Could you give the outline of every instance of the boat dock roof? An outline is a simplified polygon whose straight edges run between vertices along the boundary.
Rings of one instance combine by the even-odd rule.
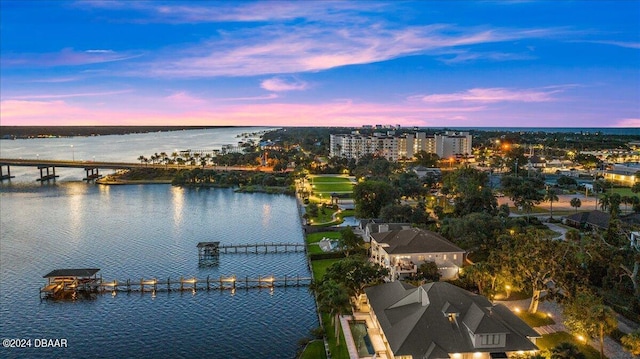
[[[100,269],[94,268],[80,268],[78,269],[58,269],[54,270],[47,274],[43,276],[43,278],[62,277],[90,277],[96,274]]]

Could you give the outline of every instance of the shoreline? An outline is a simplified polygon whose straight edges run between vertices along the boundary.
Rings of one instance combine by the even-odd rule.
[[[133,180],[111,179],[98,179],[94,182],[97,184],[104,185],[129,185],[150,184],[170,184],[173,182],[170,180]]]

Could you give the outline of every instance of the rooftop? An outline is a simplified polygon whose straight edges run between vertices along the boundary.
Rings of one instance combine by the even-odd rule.
[[[80,268],[78,269],[58,269],[54,270],[47,274],[43,276],[43,278],[62,277],[90,277],[95,275],[100,269],[94,268]]]
[[[458,247],[437,233],[425,230],[414,228],[409,229],[393,230],[388,232],[376,233],[371,235],[376,242],[380,244],[385,244],[389,246],[385,249],[388,254],[418,253],[453,252],[464,252],[464,250]]]
[[[448,353],[489,352],[507,352],[538,349],[529,338],[541,336],[504,306],[500,304],[494,305],[485,298],[445,282],[437,282],[415,287],[402,282],[396,281],[369,288],[365,290],[372,309],[378,319],[383,330],[395,355],[411,355],[415,358],[439,358]],[[468,331],[478,334],[506,334],[506,344],[499,348],[486,348],[474,347]],[[454,321],[444,314],[455,313]]]

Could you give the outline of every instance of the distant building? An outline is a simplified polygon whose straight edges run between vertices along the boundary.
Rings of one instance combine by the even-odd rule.
[[[428,136],[423,132],[409,133],[397,136],[393,130],[386,133],[374,133],[374,135],[362,135],[357,133],[345,134],[330,134],[330,156],[352,159],[358,159],[367,154],[379,155],[393,161],[404,158],[410,159],[414,157],[416,153],[423,151],[436,154],[441,158],[446,158],[458,156],[466,156],[472,154],[472,136],[467,132],[455,132],[447,131],[442,135]]]
[[[410,228],[370,234],[370,260],[389,270],[389,277],[391,281],[408,277],[415,274],[418,266],[425,262],[435,262],[444,281],[457,278],[459,270],[463,264],[466,252],[435,232],[414,228]]]
[[[640,180],[636,175],[636,173],[640,172],[640,163],[623,163],[621,164],[614,164],[613,169],[603,173],[604,179],[616,183],[630,186],[639,181]]]
[[[360,311],[354,313],[355,319],[362,321],[366,324],[376,357],[412,359],[469,358],[480,359],[507,358],[509,354],[537,351],[536,340],[540,335],[502,304],[494,304],[485,298],[445,282],[436,282],[417,287],[401,282],[391,282],[365,289],[365,295],[360,300]]]

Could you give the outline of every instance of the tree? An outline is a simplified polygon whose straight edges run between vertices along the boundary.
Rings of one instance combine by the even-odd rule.
[[[322,280],[332,280],[343,285],[349,295],[353,297],[358,297],[363,293],[365,288],[382,282],[384,277],[388,275],[388,270],[377,264],[371,262],[365,257],[359,255],[355,255],[340,260],[332,264],[327,270]]]
[[[551,354],[550,359],[584,359],[587,357],[583,353],[579,351],[578,347],[575,344],[567,342],[561,342],[550,350]]]
[[[527,232],[510,236],[503,235],[499,238],[502,243],[501,251],[494,251],[492,255],[498,256],[505,270],[512,278],[521,280],[523,285],[531,289],[532,297],[528,311],[536,314],[542,292],[549,291],[547,285],[550,281],[554,282],[557,289],[561,288],[569,274],[574,269],[573,258],[570,254],[567,242],[545,239],[542,233],[536,230],[528,230]]]
[[[473,168],[465,167],[454,171],[444,176],[443,181],[443,189],[442,193],[449,193],[453,195],[454,199],[454,212],[455,216],[459,217],[476,212],[484,212],[492,214],[497,214],[497,201],[489,185],[487,173]]]
[[[436,167],[438,163],[439,159],[438,155],[436,154],[427,152],[423,150],[424,151],[418,151],[420,152],[414,154],[415,159],[414,164],[419,165],[426,167]]]
[[[609,307],[603,304],[602,299],[589,291],[585,289],[580,289],[572,299],[563,306],[564,323],[570,331],[574,333],[587,336],[591,338],[598,338],[600,345],[600,356],[604,359],[604,337],[617,328],[617,320],[615,312]]]
[[[620,205],[622,202],[622,196],[618,193],[611,193],[609,197],[609,214],[610,212],[612,218],[616,218],[619,216],[620,212]]]
[[[550,203],[550,219],[553,220],[553,209],[552,205],[554,201],[558,201],[559,199],[554,190],[551,188],[547,186],[545,194],[544,199]]]
[[[521,178],[508,176],[502,178],[502,186],[505,192],[514,203],[517,206],[525,210],[529,214],[533,207],[533,206],[539,204],[544,199],[544,195],[539,192],[539,191],[544,185],[542,181],[538,179]]]
[[[621,338],[621,342],[625,350],[636,356],[640,355],[640,330],[635,330],[635,331],[626,335]]]
[[[341,235],[340,239],[338,241],[339,246],[344,250],[346,256],[348,257],[350,251],[354,251],[360,248],[364,243],[362,237],[354,233],[350,226],[340,231]]]
[[[317,291],[318,304],[320,311],[331,314],[332,322],[335,328],[335,335],[338,345],[340,345],[340,338],[339,331],[340,325],[339,316],[350,311],[351,309],[349,296],[342,284],[330,279],[328,280],[323,280],[321,284],[318,286]]]
[[[578,209],[580,206],[581,208],[581,200],[579,198],[575,197],[570,200],[570,205],[576,209],[576,214]]]
[[[431,261],[424,261],[417,269],[416,278],[423,281],[428,282],[436,282],[440,280],[441,275],[440,275],[438,267],[436,263]]]
[[[381,208],[389,204],[395,203],[399,198],[396,189],[386,182],[371,180],[367,180],[354,186],[353,193],[357,217],[362,218],[376,218],[379,216]]]
[[[632,185],[631,190],[634,193],[639,193],[640,191],[640,180]],[[637,177],[637,174],[636,175]]]

